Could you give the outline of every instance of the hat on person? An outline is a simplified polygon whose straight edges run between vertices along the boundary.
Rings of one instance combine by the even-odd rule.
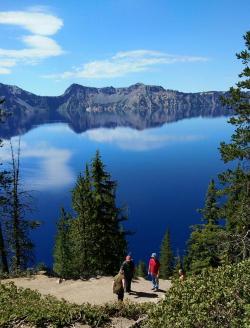
[[[131,256],[129,255],[127,256],[126,257],[126,261],[131,261]]]
[[[156,257],[156,253],[152,253],[151,257],[157,258]]]

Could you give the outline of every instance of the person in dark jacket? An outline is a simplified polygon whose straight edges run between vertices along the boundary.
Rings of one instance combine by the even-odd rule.
[[[133,277],[135,269],[135,266],[133,261],[130,255],[127,255],[125,260],[122,264],[120,269],[124,271],[125,289],[125,292],[130,293],[131,291],[131,284]]]

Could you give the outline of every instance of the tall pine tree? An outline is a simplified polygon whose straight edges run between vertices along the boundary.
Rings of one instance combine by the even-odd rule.
[[[161,265],[160,272],[160,277],[164,279],[168,279],[172,276],[173,270],[173,254],[171,246],[170,234],[170,230],[168,229],[167,229],[161,245],[160,254],[160,261]]]
[[[73,255],[72,250],[72,246],[70,240],[70,232],[72,220],[69,214],[68,215],[63,207],[61,210],[61,215],[59,220],[57,224],[57,234],[55,242],[54,253],[54,260],[55,260],[53,268],[54,272],[58,274],[60,277],[65,278],[73,277],[75,275],[74,268],[72,264],[72,259]]]
[[[218,242],[220,234],[223,228],[218,224],[219,217],[220,213],[219,207],[217,205],[217,191],[213,179],[209,184],[206,196],[204,208],[198,211],[203,215],[201,220],[205,223],[194,226],[190,238],[188,242],[188,252],[186,260],[189,270],[195,273],[199,273],[203,268],[210,267],[216,267],[220,265],[220,252],[218,246]]]
[[[227,231],[224,236],[225,238],[224,242],[227,246],[224,253],[225,257],[229,262],[234,261],[239,261],[250,256],[250,160],[250,93],[250,30],[244,36],[246,49],[237,54],[237,58],[242,61],[244,68],[239,76],[241,80],[236,85],[236,87],[230,89],[230,95],[224,98],[224,103],[234,109],[236,115],[228,121],[236,128],[231,138],[231,142],[227,144],[224,142],[221,143],[220,151],[222,159],[225,163],[232,162],[237,165],[235,169],[229,169],[218,176],[223,186],[221,193],[226,200],[223,206],[223,213],[226,220]]]
[[[78,256],[73,256],[73,266],[77,275],[85,277],[91,275],[95,273],[97,269],[95,256],[96,252],[96,245],[95,241],[98,236],[98,230],[94,215],[94,205],[92,191],[92,185],[88,165],[86,165],[84,175],[79,175],[77,180],[76,185],[72,192],[72,206],[76,214],[75,220],[72,222],[71,237],[73,250],[74,254],[78,254]]]
[[[93,218],[98,230],[98,242],[96,245],[96,256],[98,259],[99,271],[111,274],[115,272],[119,266],[121,260],[125,255],[126,246],[125,233],[119,224],[127,218],[123,214],[121,209],[116,206],[116,182],[111,179],[110,174],[105,171],[105,168],[98,151],[97,152],[91,164],[91,175],[93,186],[93,195],[94,213]]]
[[[17,153],[15,154],[12,142],[10,141],[12,163],[9,173],[9,182],[6,186],[5,194],[7,199],[6,204],[5,216],[6,236],[9,248],[11,268],[14,271],[24,270],[33,260],[33,256],[34,244],[30,237],[30,231],[38,227],[41,224],[35,220],[31,220],[26,218],[28,212],[31,211],[30,202],[26,199],[30,196],[28,192],[23,190],[21,186],[20,171],[20,137],[18,140]]]
[[[120,224],[125,218],[122,210],[116,206],[116,182],[111,179],[110,174],[105,171],[105,167],[98,151],[91,163],[90,168],[87,164],[84,174],[79,176],[77,180],[76,185],[72,192],[72,205],[75,215],[71,222],[67,234],[71,250],[70,251],[72,255],[71,262],[72,271],[71,276],[82,277],[87,277],[98,274],[114,274],[119,269],[121,262],[125,255],[127,246],[125,236],[125,232]],[[59,258],[55,257],[55,262],[54,267],[57,268],[63,261]],[[58,230],[57,241],[60,236],[61,232]]]
[[[136,265],[135,273],[135,277],[139,277],[146,278],[147,274],[147,269],[146,265],[144,261],[140,260],[137,266]]]
[[[203,215],[202,220],[205,224],[216,225],[218,224],[219,216],[219,210],[220,210],[217,202],[218,194],[217,196],[217,191],[214,180],[212,179],[209,184],[206,196],[204,208],[199,210],[199,212]]]

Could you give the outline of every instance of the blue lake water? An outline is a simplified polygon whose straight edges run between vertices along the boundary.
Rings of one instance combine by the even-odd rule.
[[[129,249],[136,261],[140,259],[147,260],[151,252],[159,252],[159,248],[166,229],[170,228],[173,247],[176,252],[183,253],[186,241],[190,232],[189,226],[198,223],[200,216],[196,210],[203,207],[206,190],[211,178],[216,178],[217,174],[225,169],[218,150],[220,140],[228,141],[232,133],[232,128],[225,117],[219,118],[194,118],[166,124],[161,127],[147,129],[141,131],[120,127],[111,129],[105,128],[94,129],[78,134],[72,131],[67,124],[59,123],[41,125],[34,128],[22,136],[21,161],[22,179],[25,189],[33,190],[35,209],[31,216],[43,222],[42,226],[32,236],[36,244],[36,262],[44,262],[48,265],[52,265],[52,253],[56,228],[56,224],[62,206],[71,211],[71,191],[74,186],[78,174],[83,171],[85,164],[93,158],[98,148],[107,169],[111,174],[113,179],[118,180],[117,201],[119,205],[127,205],[129,218],[124,227],[136,232],[128,238],[129,244]],[[8,155],[6,146],[1,152],[1,156],[7,161]]]

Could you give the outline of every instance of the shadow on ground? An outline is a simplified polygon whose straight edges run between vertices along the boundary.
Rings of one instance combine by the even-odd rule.
[[[166,293],[166,290],[158,289],[157,288],[157,292]]]
[[[159,296],[155,293],[140,292],[138,291],[131,291],[130,295],[132,295],[136,298],[142,298],[140,297],[147,298],[156,298]]]

